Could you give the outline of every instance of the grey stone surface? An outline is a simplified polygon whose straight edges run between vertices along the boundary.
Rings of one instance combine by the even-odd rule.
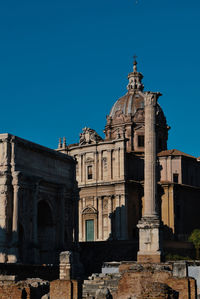
[[[195,278],[196,279],[197,287],[197,293],[200,297],[200,265],[196,265],[192,266],[188,266],[188,276],[191,277]]]
[[[178,262],[173,262],[173,276],[182,278],[183,277],[187,277],[188,275],[188,271],[187,262],[183,261],[176,261]]]
[[[115,273],[119,273],[119,266],[121,263],[112,262],[110,263],[104,263],[103,267],[102,268],[102,273],[108,274],[111,273],[109,274]]]

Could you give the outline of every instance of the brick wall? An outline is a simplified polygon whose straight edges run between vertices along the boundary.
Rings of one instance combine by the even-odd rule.
[[[134,265],[122,264],[120,267],[120,271],[122,275],[118,285],[118,290],[113,295],[113,299],[123,299],[128,297],[133,296],[138,299],[147,298],[168,298],[191,299],[196,299],[196,284],[194,278],[183,278],[173,277],[171,270],[163,267],[163,268],[158,269],[157,265],[148,265],[146,264],[143,269],[139,264],[137,270]],[[167,297],[170,295],[172,297]]]
[[[79,285],[78,281],[74,280],[55,280],[50,283],[50,298],[53,299],[76,299],[80,298]]]
[[[3,282],[5,283],[1,283],[0,288],[0,298],[3,299],[30,299],[30,288],[20,283],[16,283],[12,282],[13,283],[9,283]]]

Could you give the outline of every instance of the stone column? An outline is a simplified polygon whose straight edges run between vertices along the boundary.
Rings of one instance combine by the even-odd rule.
[[[35,263],[39,263],[39,259],[38,242],[38,215],[37,211],[38,197],[39,187],[39,183],[36,183],[33,192],[34,192],[33,197],[33,202],[32,219],[32,231],[33,253],[32,252],[33,256],[32,256],[34,264]]]
[[[8,188],[6,185],[6,177],[5,179],[5,184],[0,185],[0,204],[1,202],[0,211],[0,228],[1,232],[0,237],[0,263],[5,263],[7,259],[7,253],[6,255],[8,245],[7,241],[7,237],[6,232],[7,231],[6,224],[8,215],[7,214],[7,204],[9,197],[8,192]]]
[[[79,205],[78,203],[79,209],[79,241],[82,241],[83,237],[82,222],[82,208],[83,210],[82,205],[82,200],[80,197],[79,201]]]
[[[120,195],[116,195],[115,198],[115,236],[118,241],[121,237],[121,217],[120,213],[121,215],[120,200]]]
[[[112,239],[112,196],[109,196],[108,201],[108,239]]]
[[[155,112],[157,100],[156,96],[151,94],[147,94],[145,100],[145,154],[144,185],[144,196],[145,200],[144,217],[151,217],[157,215],[155,207],[156,193],[156,127]]]
[[[102,150],[99,155],[99,180],[101,181],[103,178],[103,171],[102,166],[103,162],[102,159],[103,157]]]
[[[18,260],[18,226],[19,200],[19,191],[20,187],[18,183],[18,180],[13,180],[13,205],[12,224],[12,240],[11,247],[9,251],[8,258],[8,263],[16,263]]]
[[[120,164],[119,162],[120,166],[119,164],[120,168],[120,178],[123,179],[124,179],[124,165],[125,167],[124,158],[124,147],[121,147],[120,150]]]
[[[98,238],[99,240],[103,240],[103,210],[102,203],[102,199],[100,196],[98,199],[98,211],[99,209],[98,214]]]
[[[84,152],[83,157],[83,165],[82,163],[83,171],[83,183],[86,184],[86,168],[85,159],[86,155]]]
[[[157,184],[156,179],[156,108],[157,100],[160,94],[147,92],[144,99],[145,105],[145,169],[144,192],[144,215],[138,224],[139,232],[139,243],[138,262],[160,262],[161,258],[160,241],[160,220],[157,214],[156,207],[156,194],[157,196],[156,188]]]

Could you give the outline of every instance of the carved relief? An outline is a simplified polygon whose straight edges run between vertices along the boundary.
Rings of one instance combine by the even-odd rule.
[[[108,206],[108,201],[109,200],[105,199],[103,201],[103,209],[106,210],[107,210]]]
[[[104,171],[105,170],[107,170],[107,158],[105,157],[102,158],[103,164]]]
[[[97,211],[94,207],[90,206],[87,206],[82,212],[82,214],[96,214],[97,212]]]
[[[144,113],[144,109],[138,109],[135,114],[134,117],[134,122],[139,122],[144,121],[144,117],[145,117]]]
[[[117,110],[115,113],[114,117],[113,118],[113,124],[116,123],[121,123],[125,122],[125,116],[122,111],[123,110]]]
[[[99,136],[95,130],[94,130],[86,127],[81,130],[84,131],[80,134],[80,138],[79,142],[81,145],[86,144],[91,144],[96,143],[104,140]]]

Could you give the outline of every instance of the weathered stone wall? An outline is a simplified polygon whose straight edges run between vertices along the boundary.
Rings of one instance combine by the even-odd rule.
[[[27,287],[22,286],[24,285],[16,284],[11,284],[5,283],[0,285],[0,298],[3,299],[9,299],[7,298],[16,299],[24,299],[24,298],[28,299],[32,298],[30,296],[30,289]]]
[[[194,278],[183,277],[181,278],[172,276],[172,272],[171,265],[165,264],[138,264],[124,263],[120,266],[119,270],[122,276],[119,282],[117,293],[113,294],[113,299],[118,299],[116,298],[124,299],[128,296],[134,296],[138,299],[143,298],[168,298],[191,299],[196,299],[196,284]],[[173,297],[167,297],[167,295],[171,295]]]
[[[70,250],[73,246],[73,241],[77,241],[78,226],[77,203],[77,186],[75,176],[75,162],[73,158],[42,146],[9,134],[0,134],[0,207],[0,224],[1,228],[0,237],[0,262],[5,263],[14,263],[16,262],[42,264],[50,264],[58,262],[59,252],[63,250]]]
[[[4,280],[0,280],[0,298],[3,299],[40,299],[44,297],[42,296],[46,296],[46,298],[48,298],[49,290],[49,283],[48,281],[44,281],[40,279],[27,279],[29,280],[15,282],[15,281]],[[5,277],[6,280],[9,277]],[[0,278],[3,279],[3,277]]]
[[[77,299],[81,298],[81,295],[79,286],[78,281],[74,280],[56,280],[50,283],[50,299]]]

